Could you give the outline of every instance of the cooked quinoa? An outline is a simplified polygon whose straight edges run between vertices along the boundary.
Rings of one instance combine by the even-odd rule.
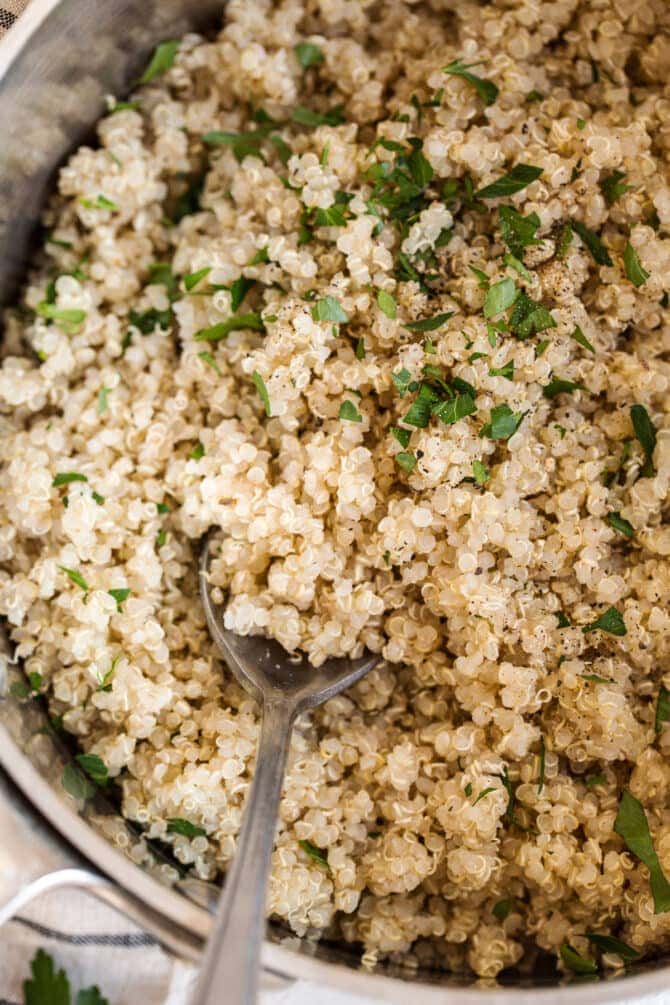
[[[254,765],[259,710],[216,657],[198,600],[195,569],[200,537],[211,527],[223,531],[212,578],[228,599],[226,626],[238,632],[267,634],[319,664],[330,656],[380,653],[384,660],[365,680],[300,723],[292,744],[269,892],[269,911],[299,934],[354,942],[368,963],[387,958],[491,977],[512,965],[530,969],[542,949],[564,970],[606,969],[667,948],[670,931],[670,732],[670,393],[670,8],[664,0],[431,0],[232,0],[215,41],[193,35],[160,48],[131,102],[114,105],[97,126],[99,146],[80,148],[60,171],[58,190],[44,215],[47,235],[17,310],[9,312],[1,379],[0,606],[32,686],[92,759],[81,767],[118,783],[124,813],[202,878],[214,879],[231,860]]]

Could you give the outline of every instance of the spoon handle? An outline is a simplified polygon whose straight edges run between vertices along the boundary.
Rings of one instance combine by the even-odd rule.
[[[266,892],[284,772],[295,712],[283,698],[281,703],[267,703],[264,707],[254,780],[247,798],[244,821],[239,837],[235,859],[227,874],[214,925],[204,956],[192,1005],[252,1005],[256,1000],[261,948],[265,922]]]

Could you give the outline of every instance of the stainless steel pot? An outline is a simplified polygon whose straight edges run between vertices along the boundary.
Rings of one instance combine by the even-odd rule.
[[[154,44],[221,17],[224,2],[215,0],[32,0],[27,12],[0,45],[0,304],[11,302],[24,265],[28,243],[56,166],[83,139],[103,110],[103,95],[124,92],[136,78]],[[165,882],[166,866],[148,848],[141,868],[124,852],[142,840],[111,806],[97,801],[79,806],[62,788],[59,781],[68,756],[48,727],[44,708],[36,701],[16,701],[8,692],[13,679],[19,679],[8,655],[0,665],[0,920],[12,893],[24,898],[44,888],[60,885],[85,885],[158,936],[166,947],[186,958],[197,959],[210,925],[209,910],[217,891],[197,881]],[[355,953],[322,944],[315,946],[270,926],[262,958],[267,971],[292,979],[306,979],[386,1001],[422,1005],[448,1001],[454,1005],[512,1005],[522,999],[546,1005],[587,1005],[628,1000],[670,1001],[670,965],[658,963],[639,974],[607,982],[561,985],[491,986],[491,981],[466,988],[448,975],[382,967],[373,973],[362,971]]]

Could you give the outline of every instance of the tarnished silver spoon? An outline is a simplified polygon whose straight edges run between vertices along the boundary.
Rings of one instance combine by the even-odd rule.
[[[299,714],[324,702],[358,681],[378,663],[380,657],[369,654],[357,660],[332,659],[315,669],[304,656],[299,661],[289,655],[276,641],[258,636],[239,636],[224,627],[222,606],[215,604],[212,598],[208,575],[211,540],[208,536],[202,548],[199,571],[200,591],[209,629],[225,661],[241,685],[261,703],[262,721],[254,779],[246,801],[244,822],[239,837],[237,854],[225,880],[225,886],[220,898],[215,924],[205,952],[192,1005],[253,1005],[256,999],[261,947],[264,930],[266,890],[285,766],[293,725]]]

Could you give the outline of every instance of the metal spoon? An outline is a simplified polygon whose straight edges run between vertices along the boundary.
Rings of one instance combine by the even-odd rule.
[[[261,945],[264,932],[266,892],[285,765],[294,721],[299,714],[322,703],[355,683],[377,664],[379,657],[370,654],[357,660],[332,659],[315,669],[304,656],[299,660],[290,657],[277,642],[260,636],[239,636],[223,627],[223,607],[212,602],[208,577],[211,539],[207,537],[201,553],[199,572],[200,592],[210,632],[226,662],[241,685],[262,704],[262,722],[254,779],[247,798],[244,821],[239,837],[236,857],[226,877],[213,930],[204,957],[192,1005],[253,1005],[256,999]]]

